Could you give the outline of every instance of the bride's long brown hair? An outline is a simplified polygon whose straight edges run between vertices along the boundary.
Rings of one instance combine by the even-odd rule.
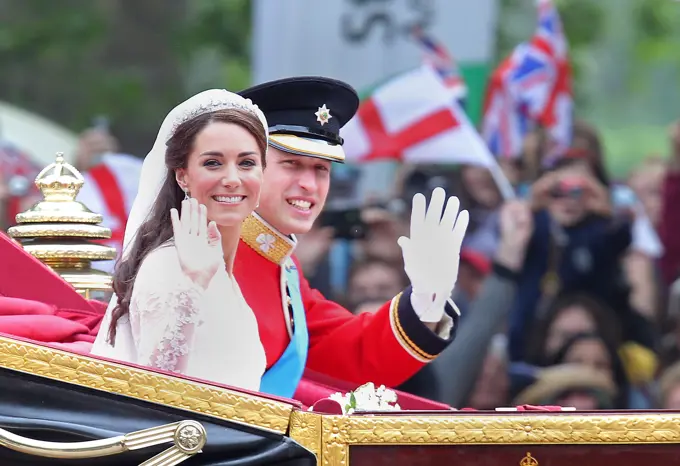
[[[149,253],[168,241],[173,237],[173,232],[170,215],[171,208],[180,209],[185,194],[176,181],[175,170],[185,168],[197,134],[210,123],[217,122],[240,125],[255,137],[262,156],[262,166],[265,167],[265,157],[267,146],[267,137],[266,132],[257,116],[250,112],[239,109],[224,109],[213,112],[202,114],[181,124],[167,143],[165,162],[167,169],[167,175],[148,216],[137,232],[128,255],[116,265],[113,280],[113,289],[118,299],[117,305],[113,310],[108,335],[108,342],[113,346],[116,336],[116,327],[119,319],[128,314],[134,283],[140,266]]]

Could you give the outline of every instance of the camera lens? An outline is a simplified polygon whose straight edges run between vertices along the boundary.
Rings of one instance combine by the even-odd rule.
[[[364,228],[359,225],[355,225],[350,228],[350,233],[352,237],[358,239],[363,237],[365,233]]]

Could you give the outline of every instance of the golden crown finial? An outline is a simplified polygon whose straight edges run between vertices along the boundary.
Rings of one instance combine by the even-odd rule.
[[[519,465],[522,466],[538,466],[539,462],[533,457],[532,457],[530,452],[527,452],[525,457],[520,461]]]
[[[36,177],[35,183],[42,193],[44,198],[36,203],[29,209],[16,215],[17,225],[8,228],[8,234],[22,245],[24,250],[54,269],[59,275],[85,297],[95,297],[98,292],[107,301],[106,295],[112,290],[112,275],[90,267],[92,261],[116,259],[116,249],[101,242],[111,238],[111,229],[99,225],[103,220],[102,215],[91,211],[75,198],[86,181],[78,170],[66,161],[62,152],[58,152],[53,163],[44,168]]]
[[[84,178],[77,169],[65,161],[63,152],[56,152],[55,162],[44,168],[36,177],[35,183],[42,193],[46,201],[55,202],[66,201],[74,201],[84,183]]]

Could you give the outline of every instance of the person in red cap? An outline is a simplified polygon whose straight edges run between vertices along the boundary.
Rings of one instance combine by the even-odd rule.
[[[356,91],[344,82],[320,77],[297,77],[265,83],[240,92],[263,110],[268,122],[270,135],[267,164],[259,207],[244,223],[234,269],[237,280],[246,299],[256,315],[267,358],[267,369],[262,380],[261,391],[279,396],[292,397],[306,369],[359,385],[366,382],[396,387],[433,359],[453,340],[458,313],[450,298],[457,278],[460,248],[468,222],[468,212],[459,212],[458,198],[445,199],[444,189],[435,189],[428,209],[423,194],[414,196],[410,238],[400,238],[405,266],[411,285],[373,314],[354,315],[309,286],[293,253],[296,245],[295,235],[308,233],[323,208],[329,188],[331,164],[344,162],[343,140],[339,131],[356,113],[359,103]]]

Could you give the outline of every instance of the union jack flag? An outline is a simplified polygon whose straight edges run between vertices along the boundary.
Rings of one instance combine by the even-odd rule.
[[[423,52],[423,62],[428,65],[434,68],[444,84],[445,87],[451,91],[453,96],[462,106],[467,95],[467,88],[454,59],[447,50],[444,45],[425,33],[421,27],[417,26],[412,29],[413,37]]]
[[[523,138],[535,123],[547,129],[550,143],[548,150],[550,156],[557,156],[571,144],[572,111],[573,105],[571,75],[571,70],[568,59],[568,45],[557,10],[550,0],[538,0],[538,24],[536,32],[530,40],[517,46],[513,52],[493,73],[486,93],[482,134],[496,156],[516,157],[521,154]]]

